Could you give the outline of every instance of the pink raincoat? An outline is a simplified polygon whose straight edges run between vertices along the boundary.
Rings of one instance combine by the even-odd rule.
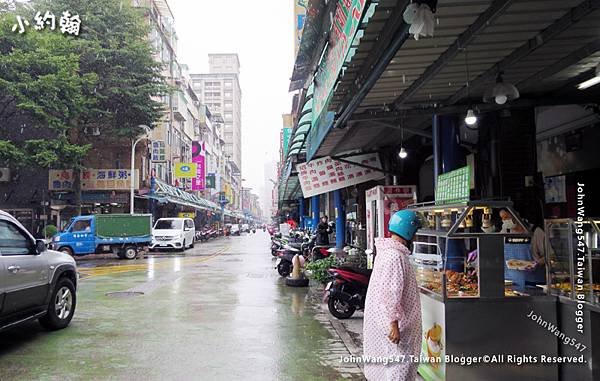
[[[399,242],[389,238],[380,238],[375,241],[377,254],[366,298],[364,318],[364,356],[372,360],[364,364],[365,375],[368,380],[375,381],[413,381],[416,377],[421,344],[421,317],[420,298],[414,271],[409,259],[409,250]],[[394,344],[388,338],[392,321],[398,321],[400,336],[400,344]],[[381,362],[384,358],[390,359],[387,365]]]

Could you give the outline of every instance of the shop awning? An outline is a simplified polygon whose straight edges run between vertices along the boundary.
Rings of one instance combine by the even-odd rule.
[[[532,107],[546,104],[585,103],[595,95],[593,87],[585,92],[577,89],[577,84],[594,76],[594,68],[600,63],[600,45],[598,26],[600,22],[600,2],[576,0],[560,1],[518,1],[496,0],[451,2],[438,2],[434,36],[414,40],[401,16],[409,1],[381,0],[365,29],[362,41],[356,47],[352,60],[339,78],[328,108],[336,111],[336,122],[316,148],[315,158],[355,150],[371,151],[395,145],[413,135],[430,137],[432,114],[465,114],[470,105],[477,112],[514,107]],[[499,73],[505,82],[514,84],[520,93],[520,99],[501,105],[483,103],[483,94],[495,85]],[[386,48],[386,44],[395,47],[395,51]]]
[[[194,194],[186,192],[176,187],[167,184],[159,180],[154,179],[155,188],[152,194],[146,196],[149,198],[153,198],[162,202],[169,202],[202,210],[219,211],[220,209],[219,205],[209,200],[199,197]]]

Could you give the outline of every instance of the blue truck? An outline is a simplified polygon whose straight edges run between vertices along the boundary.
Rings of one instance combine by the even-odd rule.
[[[97,215],[85,215],[74,217],[66,229],[52,237],[52,248],[70,255],[83,255],[97,253],[113,253],[124,259],[135,259],[140,252],[147,250],[152,240],[152,216],[148,214],[99,214]]]

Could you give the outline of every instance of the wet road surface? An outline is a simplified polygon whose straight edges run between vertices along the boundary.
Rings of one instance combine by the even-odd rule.
[[[324,311],[318,307],[320,294],[316,289],[288,288],[277,274],[269,250],[268,233],[258,233],[239,237],[223,238],[198,245],[184,254],[155,255],[133,261],[106,259],[83,259],[78,262],[81,276],[76,314],[69,328],[61,331],[47,333],[35,322],[0,334],[0,380],[222,380],[363,380],[362,374],[356,365],[340,362],[341,356],[349,356],[348,351],[333,329]]]

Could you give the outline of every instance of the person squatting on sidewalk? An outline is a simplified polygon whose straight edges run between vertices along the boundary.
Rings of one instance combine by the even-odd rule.
[[[395,213],[389,221],[389,230],[392,234],[392,238],[377,238],[375,244],[377,253],[367,293],[364,317],[364,358],[403,358],[407,360],[384,363],[376,361],[366,362],[364,368],[366,378],[371,381],[412,381],[416,379],[418,362],[409,360],[413,358],[419,358],[421,345],[421,312],[419,292],[414,271],[409,259],[409,247],[416,231],[420,227],[419,220],[415,212],[407,210],[402,210]]]

